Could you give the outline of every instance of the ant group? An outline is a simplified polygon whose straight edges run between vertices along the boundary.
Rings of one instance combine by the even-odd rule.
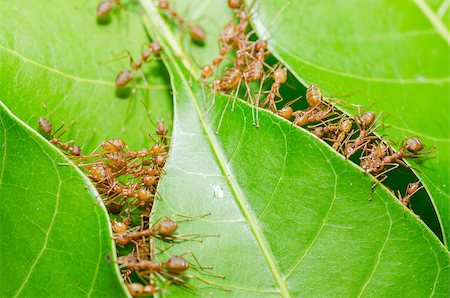
[[[74,141],[63,142],[58,139],[66,132],[64,131],[57,136],[56,136],[60,130],[64,127],[64,123],[57,129],[53,132],[53,125],[48,119],[40,117],[38,121],[38,125],[40,130],[44,135],[48,135],[50,138],[50,142],[60,148],[65,152],[71,155],[77,156],[81,156],[81,149],[76,145],[72,145]]]
[[[374,176],[378,180],[372,189],[387,178],[388,173],[400,166],[411,167],[404,161],[410,158],[418,158],[433,152],[424,150],[424,146],[418,137],[412,137],[404,140],[396,152],[393,148],[390,141],[381,141],[381,136],[376,134],[381,113],[377,116],[373,111],[360,112],[362,107],[358,107],[358,114],[352,116],[338,111],[331,97],[325,98],[322,91],[316,84],[308,85],[305,96],[307,108],[294,108],[294,103],[301,99],[301,95],[292,100],[288,101],[281,107],[277,107],[278,103],[285,102],[281,90],[282,85],[286,83],[288,78],[287,68],[279,62],[272,66],[267,59],[270,55],[268,48],[268,40],[257,39],[251,38],[253,33],[249,27],[250,10],[242,0],[228,0],[228,7],[233,10],[234,18],[222,28],[219,38],[219,53],[210,65],[204,65],[200,70],[200,78],[203,86],[209,87],[212,91],[212,104],[206,113],[210,111],[215,104],[216,92],[228,93],[228,99],[219,119],[216,133],[218,133],[226,110],[231,100],[233,101],[232,111],[239,94],[241,86],[245,86],[246,90],[243,95],[252,107],[253,124],[259,127],[258,108],[264,108],[289,121],[294,125],[302,127],[308,130],[331,146],[336,151],[343,155],[348,159],[356,161],[355,155],[359,154],[359,165],[366,173]],[[233,65],[224,69],[222,74],[214,77],[216,71],[226,57],[232,61]],[[410,192],[408,188],[407,196],[398,199],[404,204],[409,205],[410,198],[416,191]],[[256,82],[259,88],[250,89],[250,84]],[[267,91],[263,90],[266,86],[270,86]],[[251,90],[257,90],[255,95]]]
[[[39,118],[38,125],[41,132],[50,137],[50,142],[64,151],[80,168],[84,169],[100,195],[104,204],[112,216],[111,225],[113,233],[113,239],[116,245],[124,249],[119,251],[125,254],[119,258],[123,278],[132,296],[147,296],[165,291],[169,285],[174,284],[194,289],[187,279],[194,278],[207,284],[212,285],[209,281],[197,275],[188,273],[190,269],[197,270],[206,275],[223,278],[206,270],[210,267],[201,266],[194,254],[190,253],[194,259],[196,264],[191,263],[182,255],[171,256],[166,262],[155,262],[155,255],[158,251],[163,252],[180,242],[189,241],[203,242],[202,237],[217,237],[218,235],[191,234],[187,235],[178,234],[179,224],[184,221],[189,221],[202,218],[211,214],[193,217],[182,215],[161,218],[152,222],[152,217],[151,213],[154,201],[159,195],[157,191],[158,182],[164,173],[164,166],[168,158],[169,144],[168,129],[162,120],[154,125],[156,129],[155,133],[157,138],[150,147],[139,150],[131,150],[123,139],[113,138],[102,141],[92,153],[83,155],[79,147],[73,144],[73,141],[65,142],[59,140],[64,133],[59,133],[64,125],[54,131],[53,126],[50,121],[44,118]],[[168,248],[162,249],[155,246],[155,240],[161,240],[169,244]]]

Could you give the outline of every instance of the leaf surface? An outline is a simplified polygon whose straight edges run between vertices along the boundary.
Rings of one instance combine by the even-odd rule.
[[[354,94],[343,99],[348,102],[365,106],[375,111],[385,113],[381,121],[387,125],[386,131],[392,140],[399,141],[407,137],[419,136],[429,149],[436,145],[435,158],[410,163],[416,168],[416,173],[424,182],[434,205],[440,221],[445,244],[450,236],[450,207],[449,182],[450,156],[449,105],[448,96],[450,88],[449,66],[450,62],[449,50],[450,34],[447,20],[449,13],[445,6],[446,1],[434,1],[417,0],[413,1],[337,1],[333,2],[309,1],[258,1],[255,5],[254,24],[259,34],[269,39],[269,47],[276,57],[285,63],[305,86],[313,82],[319,85],[326,95],[339,94]],[[341,109],[348,110],[348,106],[341,104]]]
[[[162,198],[155,207],[155,219],[163,215],[181,214],[195,216],[211,213],[208,217],[181,223],[180,234],[217,234],[221,237],[204,237],[202,243],[187,241],[168,250],[167,255],[193,251],[203,265],[213,265],[215,273],[225,275],[225,281],[194,272],[215,286],[191,280],[201,292],[188,292],[182,288],[170,287],[171,294],[181,297],[191,294],[202,296],[209,294],[215,297],[230,295],[218,287],[231,289],[231,295],[241,297],[281,296],[286,297],[308,296],[419,296],[448,295],[449,257],[447,250],[422,222],[409,212],[405,212],[399,202],[384,187],[377,187],[373,202],[368,201],[372,182],[361,170],[338,155],[328,146],[304,130],[298,128],[266,111],[260,111],[261,129],[251,126],[251,108],[238,99],[234,113],[227,109],[219,136],[214,133],[227,100],[227,96],[217,95],[217,103],[205,118],[205,112],[211,103],[211,96],[204,107],[201,86],[187,69],[191,68],[188,60],[155,8],[148,1],[140,1],[149,16],[143,18],[151,36],[165,45],[165,61],[171,77],[175,101],[174,130],[166,173],[158,189]],[[162,261],[168,256],[158,256]]]
[[[0,195],[2,202],[0,209],[1,218],[0,265],[1,270],[0,289],[0,297],[25,297],[40,296],[73,297],[91,296],[98,297],[123,297],[127,295],[119,277],[115,264],[115,252],[105,208],[93,199],[97,193],[95,189],[74,166],[58,166],[68,161],[42,138],[15,116],[0,101]]]
[[[48,117],[58,128],[60,119],[66,123],[67,132],[63,138],[67,140],[74,139],[82,148],[84,152],[90,152],[104,139],[114,137],[123,138],[133,148],[141,148],[148,145],[148,140],[145,136],[145,132],[153,132],[154,128],[148,120],[147,113],[140,101],[144,100],[149,107],[153,120],[163,118],[170,125],[172,110],[172,104],[165,72],[157,61],[145,64],[142,69],[147,75],[148,85],[145,85],[139,73],[134,73],[138,78],[136,82],[136,95],[124,98],[118,97],[114,81],[119,71],[130,68],[129,61],[124,50],[130,51],[135,61],[140,57],[141,47],[149,42],[137,13],[138,5],[132,1],[125,5],[125,11],[113,10],[110,24],[100,26],[96,21],[96,6],[100,2],[96,0],[80,1],[76,0],[64,1],[53,0],[45,1],[23,0],[25,1],[0,1],[0,81],[0,97],[13,112],[36,130],[38,116]],[[114,62],[105,63],[119,57],[124,57]]]

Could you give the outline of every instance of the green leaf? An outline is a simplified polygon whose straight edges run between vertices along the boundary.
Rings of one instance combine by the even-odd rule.
[[[0,80],[0,97],[14,113],[32,127],[36,129],[38,116],[48,117],[58,128],[58,119],[64,120],[68,131],[64,138],[76,140],[85,152],[90,152],[104,139],[114,137],[123,138],[133,148],[141,148],[148,145],[148,140],[143,133],[154,130],[140,101],[144,100],[150,109],[153,119],[163,118],[170,125],[172,106],[165,73],[156,60],[142,68],[147,75],[148,89],[140,78],[137,82],[137,93],[132,99],[117,97],[114,82],[116,76],[122,69],[129,68],[129,59],[122,59],[114,62],[99,64],[120,56],[124,56],[124,50],[130,50],[135,59],[140,58],[141,48],[148,40],[137,13],[138,6],[132,2],[125,5],[126,11],[116,11],[112,13],[111,23],[107,25],[99,25],[96,21],[96,6],[100,0],[89,0],[85,1],[73,0],[66,1],[52,0],[45,1],[26,0],[22,1],[0,1]],[[45,102],[47,110],[42,107]]]
[[[214,273],[226,275],[224,280],[193,272],[215,285],[209,287],[203,283],[191,280],[201,291],[198,295],[228,296],[228,293],[218,288],[230,288],[233,296],[244,297],[281,296],[285,297],[314,296],[408,296],[417,297],[449,294],[449,255],[446,249],[430,230],[412,214],[404,209],[388,190],[380,186],[375,190],[373,202],[368,201],[372,182],[359,168],[338,155],[327,145],[304,130],[296,127],[267,111],[260,111],[261,129],[251,126],[251,108],[238,99],[234,113],[227,110],[219,136],[214,133],[227,100],[226,96],[218,94],[216,104],[206,118],[205,112],[212,99],[204,107],[201,86],[187,70],[191,68],[176,40],[150,2],[141,1],[148,15],[143,19],[151,36],[165,45],[165,61],[170,74],[175,100],[174,131],[166,173],[158,189],[163,199],[155,206],[155,219],[163,215],[181,214],[194,216],[211,213],[209,217],[182,223],[180,234],[220,234],[220,237],[204,237],[202,243],[184,242],[170,249],[166,255],[194,251],[203,265],[214,265]],[[170,287],[174,296],[185,297],[188,293],[180,287]]]
[[[121,282],[115,262],[115,248],[111,237],[108,219],[104,207],[92,198],[99,194],[78,169],[72,166],[59,166],[59,163],[68,163],[67,159],[50,146],[48,142],[15,116],[0,101],[0,157],[0,195],[2,202],[0,209],[1,218],[0,265],[1,269],[0,290],[0,297],[21,297],[41,296],[70,297],[93,296],[124,297],[126,292]]]
[[[419,136],[428,147],[436,146],[436,158],[430,159],[420,162],[410,161],[416,169],[416,174],[422,178],[434,205],[440,221],[445,243],[449,242],[450,232],[449,181],[450,157],[449,104],[448,97],[450,85],[449,70],[450,59],[449,52],[450,37],[449,28],[444,25],[449,13],[443,13],[443,19],[436,12],[439,6],[434,4],[434,10],[423,0],[409,1],[309,1],[258,1],[255,5],[256,11],[253,20],[259,34],[269,39],[269,47],[276,57],[287,64],[290,69],[305,86],[313,82],[319,85],[327,94],[355,94],[343,99],[351,103],[364,105],[377,112],[383,111],[385,116],[380,120],[388,125],[386,131],[391,139],[398,141],[411,136]]]

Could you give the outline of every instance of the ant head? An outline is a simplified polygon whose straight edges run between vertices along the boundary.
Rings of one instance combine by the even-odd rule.
[[[158,121],[156,129],[156,134],[159,136],[165,136],[167,134],[168,130],[163,121]]]
[[[407,187],[407,193],[408,195],[412,195],[416,192],[418,191],[419,187],[420,181],[418,181],[414,183],[409,183]]]
[[[277,114],[288,120],[290,120],[292,117],[293,112],[293,108],[289,106],[284,106],[281,110],[277,111]]]
[[[423,150],[424,148],[424,146],[421,140],[417,137],[415,137],[407,139],[406,144],[406,149],[412,153],[417,153]]]
[[[379,173],[382,169],[383,171],[384,165],[383,163],[382,163],[377,163],[374,168],[374,172],[373,170],[374,173]]]
[[[346,154],[347,156],[351,155],[355,152],[356,148],[354,144],[353,143],[349,145],[348,146],[346,149]]]

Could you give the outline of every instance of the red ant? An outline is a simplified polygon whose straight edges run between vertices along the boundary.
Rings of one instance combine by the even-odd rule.
[[[144,63],[148,63],[150,58],[152,54],[158,55],[162,52],[162,48],[157,42],[153,42],[148,45],[148,49],[144,51],[143,50],[141,54],[141,58],[135,63],[133,63],[133,59],[131,53],[125,49],[125,51],[130,59],[131,70],[124,70],[120,71],[115,80],[116,87],[121,88],[126,87],[133,78],[132,71],[140,71],[140,74],[145,84],[147,85],[146,81],[145,76],[140,69]],[[135,91],[135,86],[133,86],[133,94]],[[136,84],[136,77],[133,84]]]
[[[191,275],[187,275],[186,271],[191,268],[196,270],[200,270],[208,275],[224,279],[224,276],[208,272],[205,270],[213,268],[210,266],[202,266],[198,261],[195,255],[191,252],[188,252],[181,255],[171,255],[168,260],[164,262],[154,262],[147,260],[138,260],[132,256],[121,257],[118,261],[121,267],[126,267],[139,272],[138,275],[142,275],[147,273],[151,274],[164,281],[167,281],[166,288],[172,283],[179,283],[187,285],[186,278],[195,278],[211,286],[211,283],[197,276]],[[195,265],[186,260],[183,256],[188,254],[192,255],[197,265]],[[230,289],[224,289],[228,291]]]
[[[51,136],[50,137],[50,142],[55,145],[75,156],[80,156],[81,154],[81,149],[76,145],[69,145],[74,142],[72,141],[66,142],[62,142],[58,139],[65,133],[65,131],[63,132],[58,136],[55,135],[64,127],[64,123],[55,131],[53,133],[53,127],[50,121],[47,119],[40,117],[38,121],[38,124],[40,129],[43,134]]]
[[[375,126],[381,114],[377,117],[375,117],[375,113],[369,111],[358,117],[355,122],[360,133],[359,133],[358,137],[351,142],[349,141],[353,134],[353,133],[349,135],[346,141],[347,145],[345,149],[345,155],[347,159],[350,157],[365,145],[373,139],[377,139],[378,137],[370,135],[380,126],[378,125]]]
[[[190,35],[192,41],[198,44],[204,44],[204,43],[206,39],[206,33],[204,29],[199,25],[192,22],[188,23],[188,28]],[[180,28],[184,26],[186,22],[184,18],[177,13],[174,9],[169,7],[169,2],[164,0],[165,1],[158,1],[156,2],[158,7],[162,10],[168,11],[168,15],[179,24]]]
[[[398,198],[402,205],[406,207],[410,207],[410,201],[412,196],[424,187],[423,185],[419,186],[421,182],[420,180],[418,181],[413,183],[409,183],[406,190],[405,196],[402,197],[402,196],[399,190],[397,190],[398,194]]]

